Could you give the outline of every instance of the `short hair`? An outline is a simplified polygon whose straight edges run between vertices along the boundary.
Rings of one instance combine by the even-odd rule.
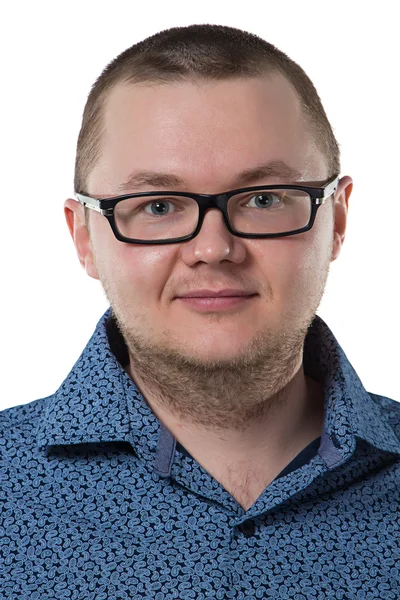
[[[279,72],[290,82],[297,92],[303,112],[307,117],[318,147],[327,158],[329,171],[332,176],[340,173],[340,153],[338,144],[318,94],[311,80],[300,66],[273,45],[254,34],[232,27],[220,25],[202,24],[183,27],[176,27],[161,31],[126,49],[107,65],[92,87],[85,106],[77,146],[74,183],[75,192],[88,193],[86,187],[88,177],[100,155],[103,127],[103,109],[109,93],[119,83],[132,83],[167,84],[182,81],[195,82],[228,80],[259,77]]]

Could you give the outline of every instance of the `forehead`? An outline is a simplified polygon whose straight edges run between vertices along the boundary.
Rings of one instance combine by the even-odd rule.
[[[268,77],[212,82],[183,82],[168,84],[117,85],[110,93],[104,107],[101,156],[89,179],[89,186],[100,193],[113,193],[132,170],[149,170],[176,173],[194,190],[211,191],[212,186],[224,189],[232,175],[239,171],[272,161],[283,160],[302,173],[304,180],[325,179],[325,162],[318,151],[295,90],[285,78],[276,74]],[[323,169],[324,173],[314,172]]]

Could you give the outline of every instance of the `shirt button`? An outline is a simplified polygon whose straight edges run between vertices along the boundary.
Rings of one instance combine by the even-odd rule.
[[[242,523],[238,526],[238,530],[242,533],[247,537],[252,537],[255,533],[255,524],[253,520],[249,520]]]

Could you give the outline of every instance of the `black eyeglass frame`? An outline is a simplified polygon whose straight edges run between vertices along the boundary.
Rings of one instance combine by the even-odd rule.
[[[276,238],[296,235],[310,230],[314,224],[318,208],[337,190],[339,179],[339,174],[332,178],[322,187],[315,187],[285,184],[256,186],[237,189],[218,194],[199,194],[186,192],[168,191],[152,191],[135,193],[104,199],[95,198],[78,193],[74,194],[80,204],[102,214],[109,222],[115,236],[118,240],[126,243],[143,244],[169,244],[188,241],[196,237],[200,231],[203,223],[206,211],[212,208],[217,208],[223,213],[224,221],[230,233],[240,238]],[[192,234],[183,237],[161,240],[140,240],[125,237],[119,232],[115,221],[114,212],[115,206],[121,201],[136,197],[146,197],[155,195],[160,196],[172,196],[189,197],[197,202],[199,208],[198,225]],[[229,199],[238,193],[285,189],[302,191],[309,194],[311,202],[311,212],[309,222],[305,227],[287,232],[263,234],[244,233],[236,231],[230,223],[227,208]]]

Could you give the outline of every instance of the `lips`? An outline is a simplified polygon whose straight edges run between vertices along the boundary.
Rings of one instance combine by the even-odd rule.
[[[183,296],[175,298],[177,301],[197,313],[206,313],[225,312],[231,315],[234,310],[236,315],[241,309],[250,305],[258,295],[241,290],[221,290],[217,291],[207,290],[194,290]]]
[[[245,290],[235,289],[225,289],[216,291],[212,290],[200,289],[202,290],[194,290],[183,294],[177,297],[184,298],[209,298],[232,297],[236,297],[251,296],[256,294]]]

